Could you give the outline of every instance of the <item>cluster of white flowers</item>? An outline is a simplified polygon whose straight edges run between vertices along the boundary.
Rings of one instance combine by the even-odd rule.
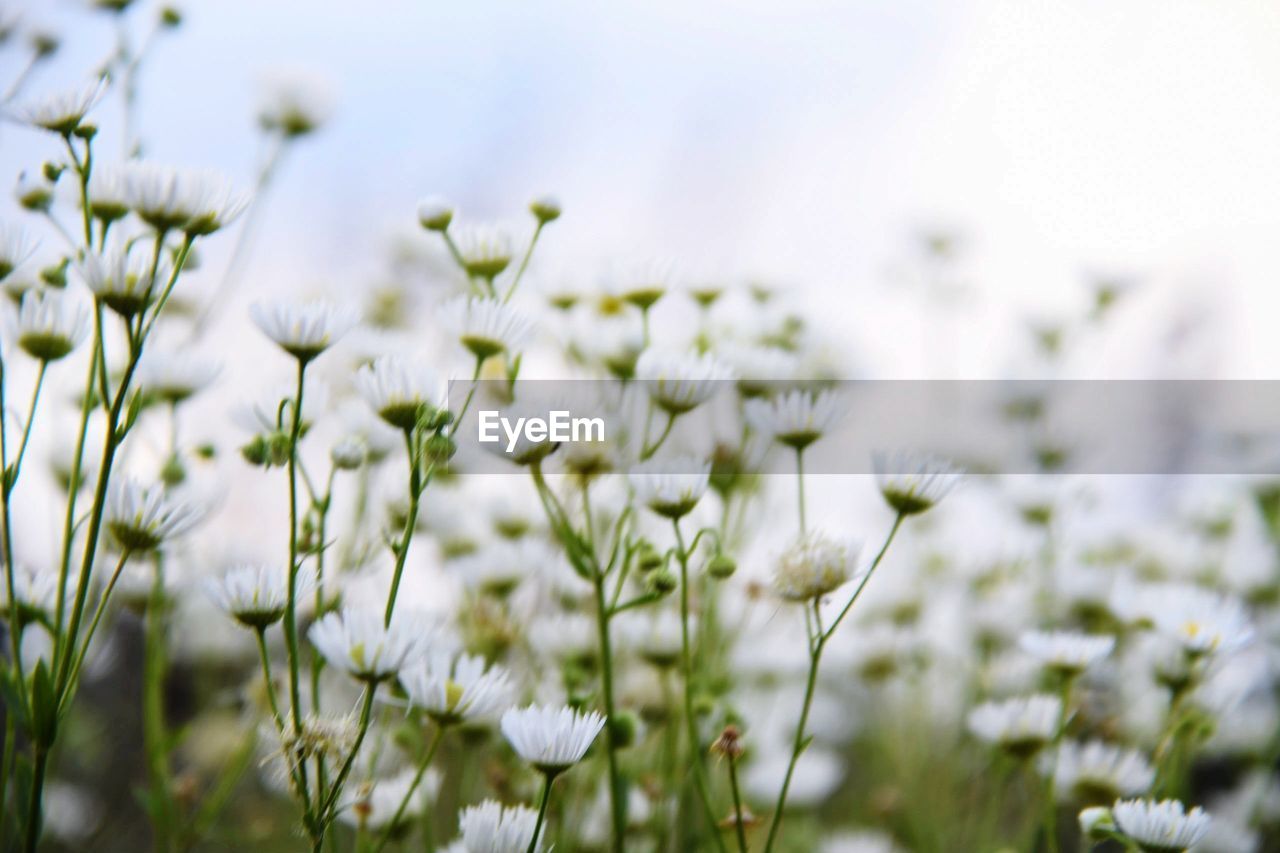
[[[845,403],[837,377],[845,373],[821,320],[791,312],[787,293],[712,272],[683,278],[675,263],[616,263],[590,283],[553,274],[533,250],[564,207],[550,195],[529,202],[523,226],[471,221],[454,202],[420,202],[420,232],[394,259],[394,285],[345,289],[339,301],[266,292],[207,331],[211,310],[228,301],[278,156],[300,138],[322,131],[335,106],[328,84],[297,73],[275,79],[256,113],[273,153],[250,194],[209,170],[174,168],[139,157],[104,163],[95,123],[138,57],[115,57],[90,85],[5,108],[50,154],[26,171],[14,198],[27,216],[0,223],[0,618],[10,724],[0,846],[33,850],[45,825],[72,847],[98,839],[59,812],[76,802],[64,779],[89,775],[61,738],[90,723],[144,727],[144,738],[110,738],[105,751],[142,742],[146,755],[110,755],[112,765],[146,767],[145,814],[158,849],[197,848],[213,826],[250,826],[237,840],[302,832],[311,848],[375,850],[448,842],[451,853],[525,853],[558,849],[905,851],[1073,848],[1103,842],[1141,850],[1273,850],[1280,835],[1279,488],[1256,482],[1225,485],[1206,516],[1161,509],[1126,526],[1109,523],[1106,492],[1043,475],[1063,462],[1045,445],[1033,402],[1008,419],[1024,421],[1037,457],[1016,482],[920,449],[855,454],[838,442],[863,414]],[[564,380],[550,398],[604,417],[600,440],[509,431],[498,445],[472,443],[478,412],[501,414],[505,428],[536,421],[548,412],[534,383]],[[116,702],[76,702],[82,683],[97,695],[140,679],[102,677],[138,665],[142,690],[140,720],[117,718]],[[238,240],[227,269],[202,266],[206,238]],[[872,476],[839,479],[812,469],[819,451]],[[165,703],[167,685],[179,671],[192,703]],[[48,472],[39,471],[46,435],[59,440]],[[103,819],[90,790],[74,808]],[[217,419],[223,401],[247,437]],[[187,276],[212,279],[202,301]],[[130,0],[100,0],[116,16]]]

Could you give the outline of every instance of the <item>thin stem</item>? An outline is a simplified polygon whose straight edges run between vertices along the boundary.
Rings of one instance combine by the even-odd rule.
[[[77,677],[82,668],[91,643],[106,608],[108,601],[123,570],[132,552],[125,550],[121,555],[107,585],[104,589],[86,632],[84,641],[76,655],[70,674],[71,683],[75,683]]]
[[[645,461],[651,458],[663,444],[669,436],[672,430],[678,415],[674,413],[668,413],[668,419],[662,432],[652,444],[644,447],[641,452],[640,457],[640,461]]]
[[[410,473],[409,484],[410,500],[401,539],[395,550],[395,563],[392,581],[385,610],[384,625],[389,628],[392,620],[408,552],[417,523],[422,489],[420,460],[416,448],[415,433],[413,429],[406,429],[404,433]]]
[[[401,821],[414,795],[426,773],[434,757],[446,730],[444,726],[438,725],[427,751],[420,763],[410,786],[374,848],[372,853],[380,853],[390,840],[395,828]]]
[[[162,564],[157,557],[152,593],[147,609],[144,648],[143,711],[144,744],[152,790],[151,795],[155,849],[162,850],[169,848],[174,806],[170,776],[168,739],[164,710],[165,651],[164,642],[164,625],[166,605]]]
[[[807,532],[806,513],[806,505],[803,458],[804,452],[803,448],[797,447],[795,451],[796,460],[798,509],[800,534],[804,536]]]
[[[41,835],[42,811],[42,795],[49,757],[48,748],[43,746],[37,746],[35,750],[31,792],[26,819],[24,849],[27,853],[36,853]]]
[[[0,531],[0,545],[3,549],[6,589],[9,604],[8,613],[8,631],[11,647],[11,652],[20,701],[25,715],[28,704],[25,687],[21,650],[22,626],[19,603],[16,592],[15,567],[12,539],[12,515],[7,485],[0,485],[0,523],[3,527]],[[7,482],[8,476],[8,460],[5,383],[8,367],[0,355],[0,478]]]
[[[748,853],[748,846],[745,831],[743,809],[739,788],[736,761],[736,757],[731,753],[727,756],[728,766],[728,773],[734,806],[734,814],[736,834],[740,853]]]
[[[271,672],[269,655],[265,635],[265,627],[254,630],[257,641],[264,678],[264,684],[270,709],[278,731],[284,732],[284,722],[280,712],[278,702]]]
[[[550,794],[555,775],[551,773],[544,773],[545,779],[535,828],[526,853],[536,853],[550,798]]]
[[[12,477],[5,483],[5,487],[10,493],[16,484],[29,441],[36,412],[48,365],[47,361],[42,360],[39,367],[22,436],[17,454],[12,464]]]
[[[332,811],[353,765],[369,729],[377,684],[369,683],[365,690],[365,698],[362,708],[357,737],[352,749],[340,769],[328,794],[323,800],[318,813],[320,830],[322,838],[333,818]]]
[[[293,415],[290,434],[288,465],[289,505],[289,541],[288,592],[283,626],[288,652],[290,678],[289,685],[293,724],[295,734],[301,734],[302,714],[299,680],[299,647],[297,621],[297,578],[300,568],[298,556],[298,500],[297,487],[298,447],[303,420],[306,361],[299,358],[297,365],[295,397],[293,403]]]
[[[890,531],[880,549],[853,594],[827,629],[822,637],[824,642],[831,637],[850,610],[882,561],[888,549],[905,518],[905,514],[900,513],[896,516]]]
[[[540,218],[534,231],[512,282],[502,299],[503,305],[509,302],[521,281],[526,271],[538,240],[545,224]]]
[[[689,553],[686,549],[678,518],[672,520],[677,544],[677,556],[681,571],[680,583],[681,639],[681,657],[684,680],[684,713],[696,788],[712,835],[721,851],[727,847],[720,835],[711,801],[705,772],[704,753],[699,735],[693,700],[693,663],[689,627],[690,612],[688,563]]]
[[[790,785],[799,759],[810,739],[804,735],[814,696],[821,659],[825,646],[862,592],[870,578],[883,559],[906,515],[899,512],[882,546],[855,591],[830,626],[824,629],[822,625],[820,602],[815,599],[812,604],[812,614],[806,609],[806,619],[812,618],[812,627],[809,633],[810,662],[801,712],[793,740],[792,753],[774,811],[764,850],[768,853],[772,851],[780,829]]]
[[[613,663],[609,622],[611,615],[606,603],[605,578],[598,568],[593,573],[593,584],[595,596],[597,629],[601,653],[601,669],[602,689],[606,715],[606,739],[610,787],[610,800],[614,850],[621,853],[626,831],[626,804],[612,727],[616,724]],[[590,515],[590,506],[588,498],[588,488],[584,483],[583,490],[584,510],[588,520],[587,535],[591,538]]]

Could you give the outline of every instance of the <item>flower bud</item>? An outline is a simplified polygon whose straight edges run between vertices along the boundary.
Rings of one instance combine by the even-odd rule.
[[[737,567],[736,562],[730,555],[721,552],[715,554],[707,564],[707,573],[713,578],[717,580],[723,580],[732,576],[735,572]]]
[[[540,196],[532,201],[529,206],[531,213],[536,217],[540,224],[544,224],[554,221],[560,217],[562,210],[559,200],[552,196]]]
[[[615,712],[608,722],[609,735],[611,744],[616,748],[624,748],[632,746],[636,742],[639,732],[639,720],[633,712],[627,711]]]
[[[678,587],[678,580],[674,573],[667,569],[658,569],[649,573],[646,583],[648,589],[651,593],[664,596],[673,592]]]
[[[453,205],[443,198],[437,197],[431,197],[420,202],[418,209],[418,219],[421,226],[425,230],[443,233],[449,228],[455,213]]]

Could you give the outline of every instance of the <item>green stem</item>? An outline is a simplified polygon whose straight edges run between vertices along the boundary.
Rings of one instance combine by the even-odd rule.
[[[297,484],[298,446],[302,430],[306,361],[299,359],[297,364],[296,389],[290,435],[288,466],[289,504],[289,542],[288,589],[283,628],[288,651],[290,700],[294,732],[300,735],[302,730],[302,708],[300,695],[299,674],[300,657],[297,620],[297,579],[300,568],[298,556],[298,503]]]
[[[843,607],[824,634],[822,638],[824,641],[830,638],[856,602],[872,576],[882,561],[906,516],[900,512],[896,517],[885,540],[853,594]]]
[[[114,570],[101,596],[87,630],[84,641],[76,655],[70,673],[70,683],[74,685],[81,671],[91,643],[104,613],[110,597],[131,553],[126,549],[121,555]]]
[[[526,853],[535,853],[540,848],[538,844],[548,807],[552,785],[555,777],[554,773],[544,773],[545,779],[535,828]]]
[[[157,557],[155,579],[147,610],[144,647],[143,712],[144,743],[151,786],[152,820],[156,851],[169,849],[174,816],[164,706],[165,659],[164,650],[164,612],[166,607],[162,565]]]
[[[365,698],[362,708],[357,737],[352,749],[342,765],[329,792],[324,798],[318,812],[321,841],[334,817],[333,813],[335,805],[369,729],[377,684],[368,683],[365,690]]]
[[[421,496],[423,489],[421,479],[421,461],[417,452],[414,429],[410,428],[404,431],[409,468],[409,504],[400,543],[396,546],[393,576],[385,610],[384,625],[389,628],[392,620],[408,552],[417,523]]]
[[[283,733],[285,728],[283,719],[281,715],[271,673],[269,655],[265,635],[265,628],[259,628],[254,631],[256,637],[264,678],[264,683],[271,712],[278,731]]]
[[[673,428],[675,422],[678,416],[674,413],[668,413],[668,418],[664,429],[654,442],[642,449],[640,456],[640,461],[645,461],[651,458],[668,438]]]
[[[42,811],[42,796],[49,756],[47,747],[37,746],[35,750],[31,791],[25,825],[24,850],[28,853],[36,853],[41,835]]]
[[[536,245],[545,223],[539,220],[524,254],[513,281],[502,299],[503,304],[508,303],[512,297],[523,277],[529,264]]]
[[[438,726],[426,753],[420,763],[409,788],[374,848],[373,853],[380,853],[390,840],[395,828],[401,821],[414,795],[426,773],[434,757],[445,732],[445,726]]]
[[[790,785],[800,757],[807,745],[805,731],[816,688],[817,676],[826,639],[820,628],[815,627],[810,649],[810,662],[801,712],[793,740],[792,752],[774,810],[765,847],[765,853],[772,851],[780,828]]]
[[[796,448],[795,453],[796,458],[798,510],[800,534],[804,536],[807,532],[805,487],[803,457],[804,452],[802,448]]]
[[[16,483],[30,438],[32,427],[36,412],[48,365],[47,361],[41,360],[31,399],[28,413],[18,451],[12,466],[12,475],[5,484],[6,490],[11,492]]]
[[[682,673],[684,677],[684,713],[695,785],[711,834],[720,850],[724,851],[726,846],[719,832],[714,810],[711,804],[704,759],[704,752],[699,734],[693,699],[693,663],[689,627],[690,610],[688,562],[690,554],[686,549],[678,519],[672,519],[677,543],[677,555],[681,571],[680,583],[681,647]]]
[[[607,722],[605,731],[610,785],[610,799],[613,834],[613,850],[619,853],[623,850],[626,828],[626,808],[625,793],[619,768],[613,729],[616,722],[613,663],[609,622],[610,614],[606,604],[603,575],[597,570],[593,575],[598,633],[601,652],[601,666],[602,688]],[[584,504],[587,489],[584,485]]]
[[[731,754],[727,756],[728,766],[728,773],[734,806],[735,827],[740,853],[748,853],[748,848],[745,831],[742,803],[739,788],[735,756]]]

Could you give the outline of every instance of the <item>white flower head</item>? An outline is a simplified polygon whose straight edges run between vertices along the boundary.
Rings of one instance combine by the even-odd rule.
[[[873,457],[873,466],[880,491],[891,508],[903,515],[919,514],[930,509],[950,492],[957,483],[962,472],[948,461],[932,455],[899,452],[892,454],[876,453]]]
[[[635,367],[635,377],[642,382],[651,399],[666,412],[673,415],[686,413],[709,400],[715,393],[719,382],[733,378],[731,372],[713,356],[661,351],[650,348],[641,353]]]
[[[264,129],[280,133],[287,138],[295,138],[312,133],[331,118],[335,97],[332,82],[312,72],[293,69],[276,71],[264,82],[263,93],[258,110],[258,121]]]
[[[411,616],[396,616],[387,628],[381,609],[348,607],[337,613],[329,613],[313,624],[308,633],[311,642],[330,664],[363,681],[375,683],[394,677],[407,666],[420,658],[425,651],[425,644],[431,633],[422,620]]]
[[[13,574],[15,599],[18,605],[19,623],[24,625],[33,622],[41,622],[51,625],[54,617],[59,580],[58,572],[38,569],[32,566],[16,563]],[[0,583],[0,603],[7,614],[10,605],[7,583]],[[6,571],[5,566],[0,566],[0,572]]]
[[[314,359],[335,343],[359,322],[354,311],[324,302],[297,303],[278,302],[256,302],[249,307],[251,318],[261,331],[288,353],[304,363]]]
[[[457,249],[468,276],[491,280],[501,273],[510,265],[513,256],[509,234],[492,227],[482,226],[473,226],[459,229],[456,239]]]
[[[156,350],[147,350],[138,367],[138,383],[144,389],[167,403],[176,404],[183,402],[211,385],[220,373],[220,364],[193,352],[164,352]]]
[[[677,457],[672,459],[652,459],[633,467],[628,476],[629,481],[639,501],[655,512],[667,518],[677,519],[691,512],[708,488],[711,467],[710,462],[692,457]]]
[[[839,419],[842,414],[833,395],[829,391],[812,392],[801,389],[795,389],[768,399],[749,399],[745,406],[745,417],[752,427],[780,443],[799,451],[804,449],[824,435]]]
[[[1176,641],[1187,654],[1195,656],[1230,654],[1248,645],[1254,639],[1254,630],[1246,608],[1236,599],[1200,587],[1179,585],[1165,588],[1159,598],[1158,606],[1152,608],[1150,615],[1158,632]]]
[[[1115,802],[1111,811],[1118,829],[1147,853],[1180,853],[1194,846],[1207,833],[1211,819],[1208,813],[1196,806],[1187,812],[1180,801],[1168,800],[1158,801],[1134,799]]]
[[[95,164],[90,176],[89,193],[90,212],[94,218],[107,223],[115,222],[128,214],[131,209],[131,198],[129,192],[129,168],[125,166],[107,164],[99,165]]]
[[[469,655],[456,655],[451,650],[431,653],[421,662],[400,672],[400,681],[413,705],[422,709],[441,726],[491,718],[511,705],[514,687],[506,670],[498,666],[488,666],[483,658]]]
[[[357,390],[375,412],[387,423],[401,430],[413,430],[422,416],[440,408],[444,398],[444,386],[431,372],[399,356],[383,356],[357,370],[354,380]]]
[[[968,729],[981,740],[999,746],[1016,756],[1028,757],[1038,752],[1056,737],[1061,720],[1062,704],[1060,697],[1044,694],[1034,695],[984,703],[972,709],[967,718]]]
[[[1097,741],[1084,742],[1064,741],[1059,748],[1053,765],[1054,789],[1059,800],[1064,802],[1108,804],[1120,797],[1138,795],[1148,790],[1155,780],[1155,769],[1140,751]]]
[[[493,800],[486,800],[478,805],[463,809],[458,817],[461,836],[460,845],[452,845],[447,849],[452,853],[457,850],[467,853],[525,853],[532,848],[537,853],[543,853],[547,849],[536,837],[538,818],[537,811],[523,806],[505,806]]]
[[[1108,635],[1091,635],[1068,631],[1034,631],[1023,632],[1018,641],[1021,649],[1050,668],[1067,675],[1077,675],[1109,655],[1115,646],[1115,637]]]
[[[288,598],[288,574],[282,567],[263,565],[243,565],[232,569],[218,579],[209,579],[205,586],[208,595],[219,608],[246,627],[257,630],[262,630],[282,619],[285,614]],[[314,586],[314,574],[310,572],[299,572],[295,581],[295,594],[299,599],[308,594]]]
[[[176,497],[161,485],[144,486],[134,479],[124,478],[113,488],[105,512],[106,528],[121,549],[129,551],[152,551],[167,541],[188,531],[198,524],[203,516],[203,511],[196,505]]]
[[[105,78],[99,78],[78,88],[57,93],[29,102],[18,110],[18,114],[27,124],[69,137],[80,127],[85,117],[102,98],[106,92],[107,82]]]
[[[149,301],[158,291],[156,282],[167,282],[170,272],[169,265],[163,257],[156,266],[153,279],[151,260],[140,253],[130,254],[122,244],[100,254],[88,253],[77,267],[81,277],[97,299],[113,311],[127,319],[131,318],[146,307]]]
[[[796,380],[800,374],[800,360],[792,353],[778,348],[753,345],[727,344],[717,348],[717,353],[735,374],[738,390],[745,397],[751,398],[764,396],[784,385]]]
[[[811,532],[797,538],[777,559],[773,580],[775,589],[785,599],[798,602],[809,601],[831,593],[850,580],[858,569],[859,548],[855,545],[833,539],[817,532]]]
[[[37,244],[29,238],[25,231],[18,227],[0,221],[0,280],[4,279],[31,256],[35,250]]]
[[[70,354],[88,336],[90,321],[88,308],[67,291],[33,287],[24,294],[16,316],[13,333],[19,347],[34,358],[46,362],[58,360]]]
[[[504,352],[516,352],[523,348],[532,335],[533,325],[529,318],[521,311],[496,299],[488,298],[458,297],[441,306],[441,314],[444,324],[453,330],[464,347],[480,360]]]
[[[214,232],[238,217],[247,207],[248,197],[233,190],[225,177],[213,171],[180,169],[149,162],[126,163],[124,180],[130,208],[146,223],[159,231],[182,230],[193,236],[203,236]]]
[[[581,760],[605,724],[605,717],[593,711],[583,713],[568,707],[538,706],[532,705],[525,708],[507,710],[501,718],[501,731],[521,758],[545,774],[556,774],[564,771]]]

